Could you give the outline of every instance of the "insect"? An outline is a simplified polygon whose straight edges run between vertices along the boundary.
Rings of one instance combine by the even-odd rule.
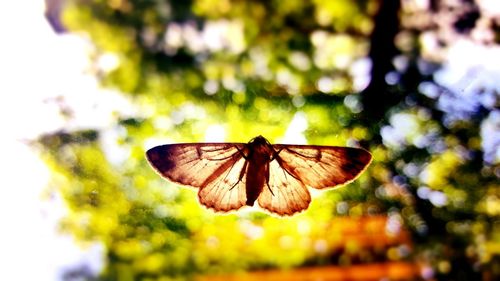
[[[289,215],[302,211],[308,208],[311,198],[308,187],[319,189],[333,187],[351,182],[355,179],[367,168],[372,158],[370,153],[364,149],[347,147],[303,145],[270,144],[268,140],[261,136],[257,136],[248,143],[187,143],[162,145],[154,147],[146,152],[147,160],[161,176],[175,183],[198,188],[198,194],[199,202],[205,206],[216,211],[225,212],[238,209],[246,205],[251,206],[257,201],[259,206],[268,211],[282,216]]]

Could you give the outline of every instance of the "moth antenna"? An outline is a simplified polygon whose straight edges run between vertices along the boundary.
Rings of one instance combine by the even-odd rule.
[[[273,197],[274,195],[274,194],[271,188],[270,187],[268,182],[266,182],[266,184],[268,188],[272,195]]]
[[[248,160],[247,155],[245,155],[245,153],[236,146],[234,146],[242,156],[245,160]]]
[[[246,168],[248,164],[248,161],[245,160],[245,162],[240,173],[238,180],[229,190],[231,190],[235,187],[240,183],[242,179],[245,174]]]
[[[275,152],[273,148],[273,150],[274,152],[272,156],[270,161],[272,161],[276,159],[276,157],[278,157],[280,152],[284,149],[282,147],[280,150],[276,151]]]
[[[266,183],[267,187],[271,193],[272,195],[273,197],[274,195],[274,194],[269,184],[270,174],[268,171],[266,178]]]

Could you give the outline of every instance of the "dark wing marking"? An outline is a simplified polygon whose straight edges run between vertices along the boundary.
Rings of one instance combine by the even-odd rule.
[[[319,189],[345,184],[354,180],[364,171],[371,161],[371,154],[366,150],[358,148],[327,146],[289,145],[272,145],[277,154],[275,158],[279,165],[293,177],[308,186]]]
[[[268,186],[266,183],[258,199],[259,206],[273,213],[281,215],[291,215],[297,212],[307,209],[311,199],[309,192],[306,186],[301,181],[294,177],[284,170],[277,161],[271,161],[269,164],[269,177]]]
[[[247,167],[247,162],[244,157],[243,153],[247,153],[245,144],[237,143],[205,143],[203,144],[176,144],[157,146],[147,151],[147,159],[156,170],[165,178],[177,183],[200,188],[198,195],[200,203],[217,211],[228,211],[237,209],[246,204],[245,179],[245,175]]]

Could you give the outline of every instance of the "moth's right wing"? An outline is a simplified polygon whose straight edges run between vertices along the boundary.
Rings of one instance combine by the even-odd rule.
[[[372,160],[371,154],[366,150],[359,148],[328,146],[300,145],[279,145],[273,145],[274,150],[279,154],[275,157],[279,165],[291,175],[307,186],[320,189],[346,184],[351,182],[361,175],[368,166]]]
[[[291,215],[306,209],[311,201],[307,186],[320,189],[337,186],[351,182],[355,179],[364,171],[371,161],[371,154],[366,150],[357,148],[326,146],[288,145],[277,144],[272,146],[276,154],[275,159],[269,163],[269,178],[258,199],[258,202],[261,207],[279,215]]]
[[[146,154],[149,162],[161,176],[173,182],[189,186],[200,188],[198,195],[200,203],[217,211],[226,211],[235,210],[245,205],[246,201],[245,176],[246,170],[248,165],[244,157],[243,153],[248,153],[245,144],[239,143],[193,143],[191,144],[177,144],[163,145],[151,148]]]

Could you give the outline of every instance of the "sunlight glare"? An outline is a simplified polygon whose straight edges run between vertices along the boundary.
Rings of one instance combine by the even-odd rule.
[[[308,144],[304,134],[308,127],[307,117],[305,113],[298,111],[294,116],[288,127],[284,137],[279,140],[280,143],[287,144]]]
[[[205,138],[203,139],[207,142],[224,142],[226,137],[226,132],[223,126],[219,125],[212,125],[207,128],[207,129],[205,133]]]

